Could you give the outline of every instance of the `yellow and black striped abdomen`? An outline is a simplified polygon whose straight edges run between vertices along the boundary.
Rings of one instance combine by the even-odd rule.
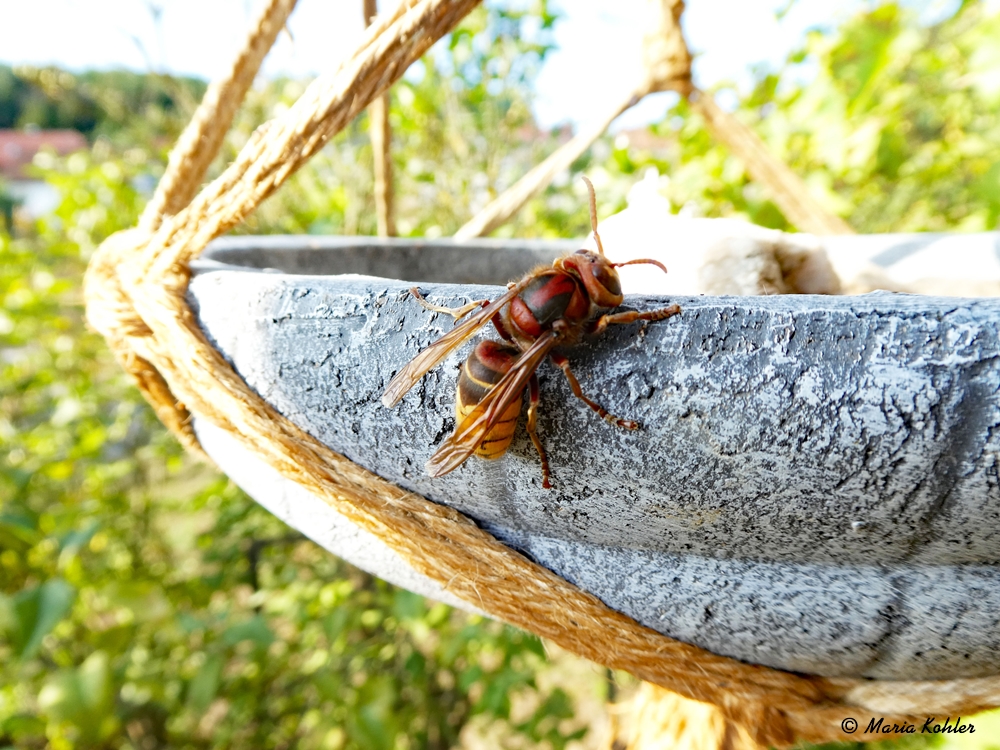
[[[456,416],[459,424],[513,366],[520,354],[516,348],[500,344],[494,341],[483,341],[478,345],[462,366],[458,381],[456,404]],[[496,459],[504,454],[512,441],[515,428],[520,414],[523,398],[523,393],[508,404],[498,422],[486,435],[474,454],[484,459]]]

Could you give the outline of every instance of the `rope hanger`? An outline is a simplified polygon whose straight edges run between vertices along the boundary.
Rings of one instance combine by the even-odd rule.
[[[655,19],[642,41],[643,75],[629,88],[629,93],[608,110],[597,124],[576,136],[557,150],[484,208],[456,232],[455,239],[464,240],[487,235],[512,218],[525,204],[549,185],[557,175],[567,169],[603,135],[617,117],[652,93],[673,91],[687,98],[693,109],[700,114],[713,137],[725,145],[744,165],[752,178],[763,185],[783,214],[800,230],[820,234],[853,234],[851,227],[839,217],[829,212],[813,198],[808,187],[789,167],[773,155],[762,140],[736,117],[718,106],[713,95],[697,89],[692,82],[691,70],[692,56],[682,32],[681,19],[685,5],[683,0],[652,0]]]
[[[280,414],[253,392],[206,338],[186,300],[191,263],[210,241],[238,224],[322,146],[401,77],[404,71],[476,6],[479,0],[404,0],[394,11],[374,18],[356,51],[336,70],[317,79],[286,113],[260,126],[222,175],[198,190],[236,110],[268,50],[295,5],[294,0],[268,0],[228,76],[211,87],[171,155],[167,170],[137,227],[111,236],[96,250],[85,279],[88,321],[101,333],[161,419],[188,449],[201,453],[191,425],[192,412],[227,431],[265,463],[312,492],[352,522],[385,542],[415,569],[443,585],[449,592],[500,619],[549,639],[569,651],[690,698],[715,705],[725,719],[742,726],[757,743],[785,747],[799,740],[867,739],[863,733],[845,734],[840,723],[850,715],[863,727],[875,716],[900,724],[923,722],[926,715],[971,714],[1000,704],[1000,677],[898,682],[810,677],[739,662],[663,636],[606,607],[602,602],[498,542],[459,513],[396,487],[326,447]]]

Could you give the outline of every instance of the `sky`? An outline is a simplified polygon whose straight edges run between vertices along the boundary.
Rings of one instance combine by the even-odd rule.
[[[0,64],[53,64],[73,70],[123,68],[216,78],[227,68],[262,0],[0,0]],[[639,47],[649,0],[554,0],[563,17],[556,27],[557,50],[550,55],[537,81],[536,117],[545,128],[570,121],[579,128],[599,119],[620,97],[639,69]],[[864,6],[864,0],[688,0],[683,22],[688,45],[696,55],[693,72],[696,84],[704,88],[727,81],[748,88],[754,65],[777,65],[803,42],[807,29],[836,23]],[[290,36],[282,33],[263,66],[262,75],[310,76],[332,69],[357,43],[362,32],[361,0],[300,0],[289,22]],[[648,98],[616,121],[614,129],[639,126],[662,118],[669,93]],[[954,0],[915,0],[926,16],[954,7]],[[159,11],[158,24],[151,9]],[[787,10],[779,21],[777,11]]]

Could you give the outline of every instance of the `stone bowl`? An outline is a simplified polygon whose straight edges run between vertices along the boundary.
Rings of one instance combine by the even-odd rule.
[[[677,302],[683,313],[664,322],[619,326],[566,352],[585,391],[615,414],[640,421],[641,429],[629,433],[603,422],[572,395],[562,373],[548,363],[541,367],[540,435],[551,461],[554,489],[542,489],[539,461],[521,425],[508,454],[498,461],[471,459],[453,473],[435,480],[423,474],[424,463],[453,428],[457,371],[476,338],[434,369],[392,410],[379,402],[388,381],[411,357],[453,327],[452,318],[420,308],[407,289],[416,284],[433,303],[452,306],[501,294],[505,282],[576,247],[578,243],[391,241],[368,238],[236,237],[216,241],[196,265],[189,299],[206,334],[253,389],[289,419],[336,451],[394,483],[463,512],[504,542],[646,626],[677,639],[748,662],[817,675],[905,679],[943,679],[1000,674],[1000,301],[908,295],[626,298],[624,308],[649,309]],[[251,496],[330,550],[394,583],[469,609],[378,541],[248,454],[229,436],[196,416],[196,428],[206,450]]]

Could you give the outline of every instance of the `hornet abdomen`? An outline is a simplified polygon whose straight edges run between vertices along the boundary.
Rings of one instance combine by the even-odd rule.
[[[520,351],[512,346],[503,345],[491,340],[486,340],[479,343],[462,366],[457,385],[456,416],[459,424],[513,366],[520,355]],[[496,459],[504,454],[512,441],[523,400],[523,395],[508,404],[499,420],[491,430],[487,432],[475,455],[487,459]]]

